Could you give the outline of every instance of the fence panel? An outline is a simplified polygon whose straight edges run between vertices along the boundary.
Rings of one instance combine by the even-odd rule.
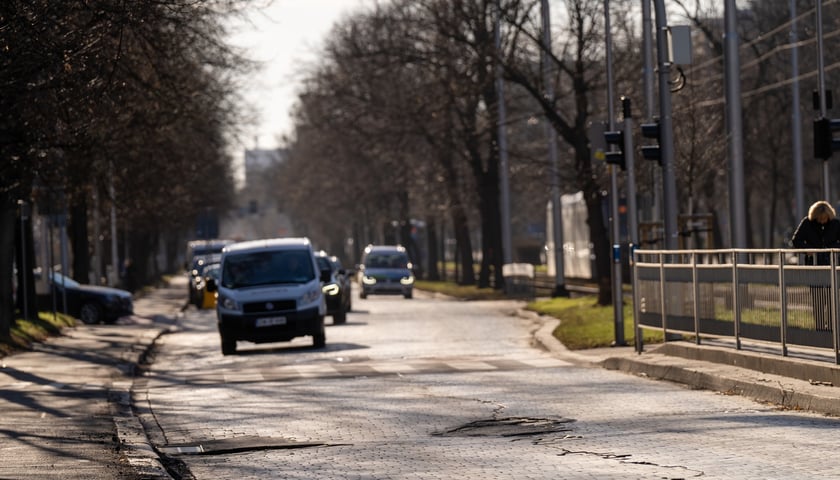
[[[786,355],[787,344],[836,349],[834,340],[836,328],[837,287],[840,283],[840,271],[833,265],[802,265],[796,260],[804,257],[801,250],[734,250],[636,250],[633,263],[635,323],[638,328],[661,329],[666,332],[696,334],[698,339],[704,335],[734,337],[740,349],[740,338],[779,344]],[[840,253],[838,249],[829,251],[834,255]],[[832,267],[836,277],[832,283]]]

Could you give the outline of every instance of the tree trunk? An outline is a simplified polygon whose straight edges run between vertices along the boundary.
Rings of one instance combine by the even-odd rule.
[[[35,258],[33,236],[33,226],[31,214],[27,214],[23,220],[19,216],[15,221],[15,257],[18,268],[17,278],[18,286],[18,291],[16,304],[20,312],[20,317],[32,320],[38,317],[38,307],[33,270],[35,266]],[[19,211],[18,215],[25,213]],[[22,268],[25,264],[26,268]]]
[[[11,199],[9,191],[0,190],[0,337],[9,337],[15,311],[12,290],[13,266],[15,251],[14,239],[15,225],[16,199]]]
[[[432,281],[438,281],[441,279],[438,264],[439,259],[438,244],[438,236],[435,218],[430,216],[426,222],[426,240],[428,256],[427,259],[427,264],[426,279]]]
[[[90,249],[88,238],[87,217],[87,203],[84,196],[79,196],[71,207],[69,230],[73,261],[73,278],[81,283],[88,283],[90,280]]]
[[[451,213],[458,254],[458,259],[460,263],[461,277],[458,283],[462,285],[475,285],[476,282],[472,254],[472,248],[468,224],[466,215],[460,206],[452,209]]]

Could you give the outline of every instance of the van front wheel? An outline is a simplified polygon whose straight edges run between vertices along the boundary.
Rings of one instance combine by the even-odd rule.
[[[223,355],[230,355],[236,353],[236,340],[227,338],[223,336],[221,338],[221,347]]]

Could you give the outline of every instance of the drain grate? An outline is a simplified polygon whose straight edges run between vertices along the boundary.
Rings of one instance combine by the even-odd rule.
[[[569,424],[575,420],[561,418],[553,419],[518,417],[510,417],[506,418],[492,419],[475,421],[443,432],[436,432],[432,435],[441,436],[499,436],[504,437],[536,435],[571,431]]]

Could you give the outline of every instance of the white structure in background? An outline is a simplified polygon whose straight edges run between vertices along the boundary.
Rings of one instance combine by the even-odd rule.
[[[561,200],[563,229],[564,275],[569,278],[592,279],[592,250],[587,222],[587,211],[582,192],[571,194],[562,195]],[[548,201],[546,216],[547,220],[546,239],[546,253],[547,275],[552,276],[556,274],[554,255],[554,244],[552,224],[552,204]]]
[[[272,171],[285,161],[287,153],[285,149],[250,149],[245,151],[245,179],[236,196],[237,205],[220,223],[219,238],[229,238],[239,241],[291,236],[293,233],[290,220],[284,212],[281,197],[273,181],[275,177]]]

